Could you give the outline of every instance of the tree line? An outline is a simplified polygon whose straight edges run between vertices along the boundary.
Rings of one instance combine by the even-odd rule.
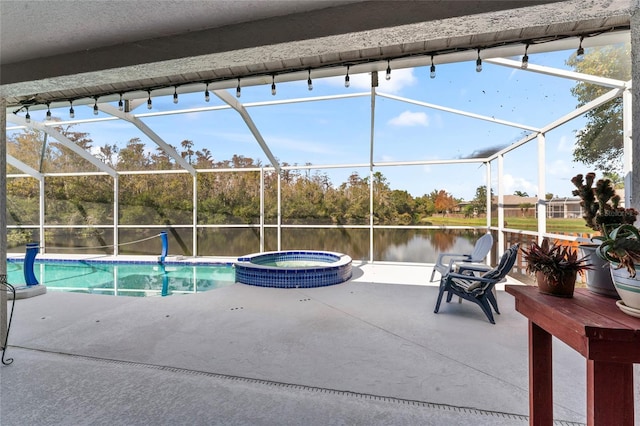
[[[407,225],[426,224],[429,216],[455,211],[461,201],[445,191],[436,189],[421,196],[413,196],[406,190],[392,188],[384,175],[377,170],[372,176],[362,176],[356,171],[352,172],[345,182],[335,183],[322,170],[286,169],[281,172],[282,222],[290,224],[369,224],[369,185],[373,185],[374,223],[382,225]],[[173,147],[188,163],[200,170],[209,170],[197,173],[198,224],[223,224],[258,223],[260,219],[260,172],[242,169],[263,167],[261,161],[235,154],[231,159],[216,160],[208,149],[194,150],[193,141],[183,140],[179,147]],[[193,186],[191,174],[167,174],[124,174],[119,177],[118,199],[120,224],[192,224]],[[45,223],[49,225],[107,225],[113,223],[114,181],[108,176],[48,176],[45,181]],[[96,168],[55,140],[47,140],[42,132],[30,129],[8,136],[7,153],[41,172],[54,173],[94,172]],[[67,126],[56,129],[70,140],[117,171],[141,171],[176,170],[181,168],[161,147],[150,153],[140,138],[131,138],[122,149],[114,144],[95,148],[89,135]],[[32,178],[12,178],[7,181],[9,224],[38,224],[38,182]],[[275,223],[277,216],[277,176],[275,172],[265,172],[265,222]],[[483,212],[486,207],[486,189],[481,186],[467,209]],[[211,172],[217,169],[238,169],[233,172]],[[22,173],[10,167],[9,173]]]
[[[454,211],[461,201],[445,191],[436,189],[417,198],[402,189],[392,189],[382,172],[375,172],[371,179],[354,172],[343,183],[333,183],[325,172],[312,172],[299,170],[284,170],[281,175],[283,223],[369,224],[369,184],[373,185],[374,223],[385,225],[425,224],[430,216]],[[192,223],[193,190],[190,175],[126,175],[119,177],[119,224]],[[45,186],[46,194],[45,220],[47,224],[113,224],[113,182],[110,177],[98,176],[47,177]],[[259,217],[259,172],[237,173],[198,173],[198,224],[255,223]],[[622,149],[622,99],[618,97],[586,114],[587,125],[576,133],[575,160],[603,171],[609,177],[617,177],[616,172],[621,169]],[[36,130],[30,129],[7,136],[7,153],[42,173],[53,172],[73,173],[79,170],[97,171],[94,167],[56,141],[47,140],[45,135]],[[114,143],[95,148],[89,134],[73,130],[73,126],[59,126],[58,131],[117,171],[145,171],[178,169],[175,161],[161,148],[149,153],[140,138],[132,138],[122,150]],[[589,48],[582,59],[573,54],[565,63],[577,71],[626,81],[631,78],[630,43]],[[9,224],[38,224],[38,183],[33,178],[14,178],[7,181]],[[261,161],[235,154],[231,159],[216,160],[208,148],[196,150],[192,141],[184,139],[176,151],[197,169],[238,169],[262,166]],[[277,176],[268,172],[265,177],[265,221],[274,221],[277,216]],[[581,107],[609,89],[579,81],[571,91]],[[486,208],[486,187],[479,186],[472,201],[464,205],[462,213],[466,216],[485,213]],[[10,173],[22,173],[10,167]]]

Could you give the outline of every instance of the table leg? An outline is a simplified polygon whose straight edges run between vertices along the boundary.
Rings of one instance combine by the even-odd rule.
[[[633,364],[627,364],[587,360],[587,426],[603,425],[634,426],[634,399],[633,376]]]
[[[529,400],[530,422],[530,426],[548,426],[553,424],[553,394],[552,371],[552,336],[543,329],[531,321],[529,321]]]

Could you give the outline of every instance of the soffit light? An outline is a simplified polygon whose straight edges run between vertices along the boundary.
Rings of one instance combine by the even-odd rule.
[[[527,69],[529,64],[529,60],[528,53],[529,44],[527,43],[525,48],[525,52],[524,55],[522,59],[521,68],[523,69]]]
[[[431,59],[430,74],[430,78],[433,79],[436,77],[436,67],[434,63],[434,55],[431,55]]]
[[[582,41],[583,43],[584,36],[581,36],[580,39],[579,46],[576,52],[576,58],[578,61],[582,61],[584,58],[584,49],[582,46]]]
[[[482,70],[482,61],[480,57],[480,48],[477,49],[478,56],[477,54],[476,67],[476,72],[481,72]]]

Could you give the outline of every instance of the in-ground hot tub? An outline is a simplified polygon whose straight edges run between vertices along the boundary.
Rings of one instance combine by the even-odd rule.
[[[305,288],[326,286],[338,284],[346,281],[352,277],[352,260],[350,256],[339,253],[316,251],[279,251],[273,252],[258,253],[240,257],[235,265],[236,273],[236,281],[241,283],[258,286],[284,288]]]

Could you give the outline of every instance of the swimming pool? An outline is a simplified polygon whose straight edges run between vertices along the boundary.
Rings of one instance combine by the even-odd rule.
[[[232,285],[235,281],[235,272],[231,263],[208,264],[168,262],[162,265],[156,262],[137,262],[119,263],[91,260],[49,260],[43,261],[39,260],[34,263],[34,272],[39,283],[45,285],[48,290],[124,296],[167,296],[173,294],[197,293]],[[16,286],[25,286],[22,259],[14,260],[9,259],[7,263],[7,281]]]

